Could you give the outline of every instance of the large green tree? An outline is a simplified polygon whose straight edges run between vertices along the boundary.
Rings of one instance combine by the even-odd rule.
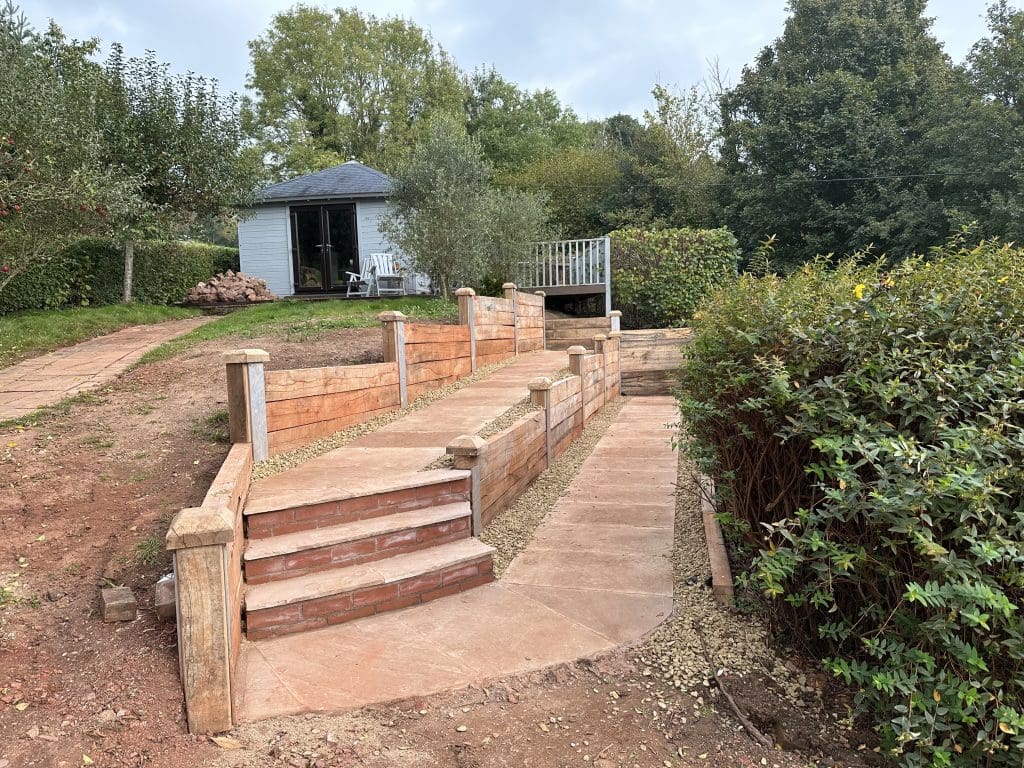
[[[936,143],[922,140],[938,125],[956,119],[949,105],[963,99],[962,83],[930,30],[930,20],[923,15],[926,0],[790,0],[790,14],[781,37],[762,51],[753,65],[744,69],[740,82],[721,98],[725,208],[727,221],[744,246],[751,249],[768,234],[777,234],[779,252],[785,261],[796,264],[820,253],[846,253],[871,244],[897,258],[946,239],[953,223],[934,181],[948,171],[938,162]]]
[[[76,42],[67,40],[56,24],[41,34],[31,29],[17,8],[9,2],[0,8],[0,67],[5,83],[0,89],[0,292],[27,270],[44,269],[70,239],[85,233],[108,232],[112,219],[137,205],[139,181],[117,166],[104,162],[103,141],[97,126],[97,105],[94,95],[102,79],[102,70],[89,59],[97,49],[96,41]]]
[[[436,113],[462,113],[463,90],[457,70],[449,58],[424,30],[407,20],[395,17],[382,18],[353,9],[324,10],[299,4],[288,11],[275,16],[265,34],[250,42],[251,68],[247,84],[256,93],[250,122],[275,176],[289,176],[317,170],[353,158],[390,172],[421,135],[427,118]]]
[[[193,74],[174,75],[167,64],[158,61],[151,51],[141,58],[125,58],[121,46],[114,43],[96,93],[105,163],[141,181],[139,204],[125,208],[113,220],[117,237],[123,245],[125,259],[123,301],[131,301],[134,243],[144,236],[174,234],[201,221],[223,220],[251,200],[258,174],[243,150],[244,140],[238,99],[235,95],[221,96],[215,82]]]

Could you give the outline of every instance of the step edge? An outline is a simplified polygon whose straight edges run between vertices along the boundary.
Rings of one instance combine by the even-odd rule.
[[[348,586],[311,593],[307,592],[302,595],[288,596],[282,599],[252,606],[251,592],[269,591],[260,588],[274,586],[280,589],[280,585],[292,583],[296,584],[309,579],[313,574],[308,574],[278,581],[248,586],[246,590],[245,603],[245,611],[252,612],[301,603],[310,600],[322,599],[373,586],[381,586],[424,575],[439,569],[435,567],[427,569],[418,569],[405,573],[397,578],[379,572],[378,568],[385,563],[421,556],[423,552],[446,548],[451,550],[468,549],[475,543],[472,550],[455,556],[443,564],[444,569],[493,554],[495,550],[477,539],[470,538],[411,553],[403,554],[361,565],[348,566],[314,574],[321,577],[325,573],[341,573],[350,569],[364,569],[374,577],[362,582],[357,582],[356,586]]]
[[[288,534],[248,540],[243,557],[244,562],[256,562],[266,559],[355,541],[381,535],[455,520],[473,515],[468,501],[464,501],[432,507],[402,512]],[[295,546],[286,546],[292,541],[298,541],[315,531],[323,533],[337,530],[339,535],[333,537],[329,535],[322,541]],[[378,524],[378,529],[343,536],[340,531],[360,524],[372,529],[372,523]],[[429,511],[436,511],[427,521],[413,525],[403,522],[417,515],[422,516]],[[259,550],[270,549],[270,542],[279,542],[280,549],[263,553]]]
[[[349,491],[339,488],[324,489],[321,493],[311,494],[298,500],[294,497],[287,503],[267,503],[251,496],[243,511],[246,516],[286,510],[319,504],[377,495],[460,480],[464,480],[470,477],[471,471],[448,469],[408,473],[389,483],[385,483],[371,490]]]

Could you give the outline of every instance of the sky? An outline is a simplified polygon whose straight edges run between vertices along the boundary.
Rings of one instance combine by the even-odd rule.
[[[504,77],[530,89],[551,88],[583,118],[600,118],[622,112],[640,116],[651,104],[650,90],[655,83],[683,87],[701,82],[707,75],[709,62],[717,61],[728,82],[736,82],[743,68],[765,46],[781,34],[787,13],[785,0],[340,0],[333,2],[306,2],[328,8],[354,6],[367,13],[404,16],[427,30],[464,71],[492,64]],[[179,72],[191,71],[218,79],[223,90],[243,91],[249,66],[247,42],[262,34],[274,15],[295,5],[291,0],[164,0],[21,0],[20,7],[37,29],[54,19],[70,37],[122,42],[128,55],[140,55],[149,48]],[[985,34],[985,0],[929,0],[928,15],[935,18],[933,31],[954,61],[961,62],[973,43]]]

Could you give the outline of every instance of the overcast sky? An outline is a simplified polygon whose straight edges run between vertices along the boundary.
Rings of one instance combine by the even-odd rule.
[[[311,3],[329,8],[341,5],[380,15],[402,15],[428,30],[465,71],[491,63],[507,78],[529,88],[552,88],[584,118],[598,118],[621,112],[640,114],[650,103],[650,90],[655,81],[684,87],[704,79],[708,61],[715,59],[733,82],[758,51],[781,33],[786,14],[786,0],[399,0]],[[20,5],[32,23],[41,29],[51,17],[72,37],[122,42],[130,56],[152,49],[179,72],[189,70],[219,79],[224,90],[242,91],[249,65],[247,42],[265,31],[273,15],[294,5],[286,0],[197,0],[154,2],[150,0],[22,0]],[[929,0],[929,15],[935,17],[934,32],[954,60],[961,62],[973,42],[984,34],[985,0]]]

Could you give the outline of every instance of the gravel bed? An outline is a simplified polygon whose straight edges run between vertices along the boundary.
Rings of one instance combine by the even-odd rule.
[[[772,649],[767,629],[756,615],[746,615],[722,605],[713,597],[710,587],[710,568],[700,506],[700,492],[694,467],[684,455],[680,455],[673,552],[674,592],[674,609],[672,617],[653,632],[639,648],[638,662],[671,685],[685,692],[701,691],[718,670],[740,675],[759,673],[772,678],[795,700],[803,687]],[[703,651],[705,645],[711,658],[711,664]]]
[[[379,416],[337,432],[330,436],[313,442],[294,450],[277,455],[255,465],[251,477],[255,481],[298,466],[333,450],[345,446],[361,436],[374,432],[410,413],[421,409],[460,390],[465,387],[482,379],[514,361],[514,357],[507,360],[480,368],[470,375],[448,385],[434,390],[422,396],[408,406]]]
[[[495,574],[499,577],[513,560],[527,545],[538,527],[578,473],[583,462],[589,456],[608,427],[616,417],[625,403],[625,398],[620,397],[605,405],[585,427],[581,436],[571,444],[564,454],[540,475],[509,509],[494,519],[482,532],[481,540],[497,549],[493,557]]]

